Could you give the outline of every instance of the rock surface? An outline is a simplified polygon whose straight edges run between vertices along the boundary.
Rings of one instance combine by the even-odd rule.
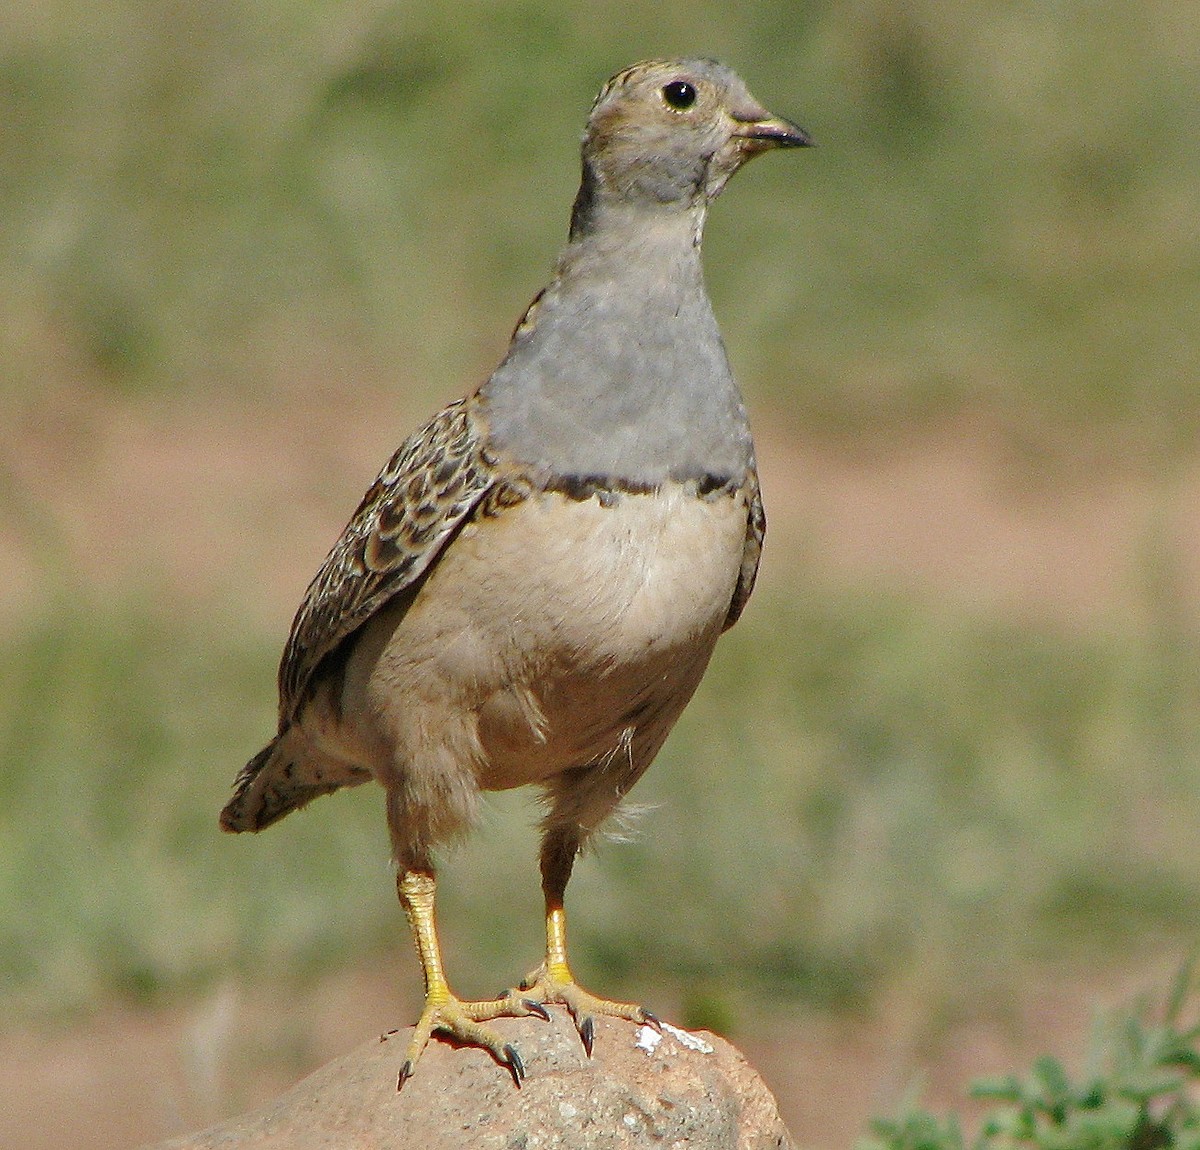
[[[200,1133],[161,1144],[157,1150],[205,1150],[286,1147],[290,1150],[372,1150],[385,1147],[424,1150],[538,1150],[614,1150],[638,1147],[694,1147],[703,1150],[791,1150],[792,1143],[765,1083],[730,1044],[708,1033],[692,1035],[666,1027],[662,1036],[628,1022],[597,1018],[594,1057],[589,1060],[569,1019],[556,1008],[549,1024],[533,1018],[499,1020],[493,1025],[519,1047],[528,1073],[519,1091],[508,1072],[482,1051],[434,1040],[420,1061],[415,1075],[398,1095],[395,1083],[411,1030],[366,1045],[326,1065],[262,1109]]]

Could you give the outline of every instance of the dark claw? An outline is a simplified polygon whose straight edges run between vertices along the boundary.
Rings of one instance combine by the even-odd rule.
[[[515,1085],[520,1088],[522,1080],[525,1076],[525,1068],[517,1050],[512,1044],[506,1044],[503,1048],[503,1052],[507,1064],[513,1077]]]
[[[587,1057],[591,1059],[593,1050],[595,1034],[594,1019],[589,1015],[584,1018],[578,1025],[578,1029]]]
[[[398,1033],[398,1029],[392,1029],[385,1032],[380,1035],[380,1042],[385,1042],[390,1037]]]
[[[641,1007],[639,1008],[642,1020],[645,1024],[649,1025],[655,1030],[661,1033],[662,1027],[661,1020],[654,1014],[645,1008]]]
[[[535,1000],[526,998],[521,1000],[522,1004],[529,1013],[537,1016],[544,1021],[550,1021],[550,1016],[542,1003]]]
[[[412,1077],[414,1071],[414,1067],[411,1061],[406,1060],[399,1072],[396,1089],[398,1094],[402,1090],[408,1079]]]

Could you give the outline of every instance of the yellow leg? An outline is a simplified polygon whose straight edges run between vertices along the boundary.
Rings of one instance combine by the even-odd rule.
[[[525,1072],[517,1050],[491,1029],[479,1024],[498,1017],[534,1014],[549,1018],[539,1003],[515,992],[498,999],[473,1002],[459,1000],[452,993],[445,975],[436,930],[434,911],[436,880],[431,870],[402,870],[397,879],[398,894],[412,930],[422,969],[425,986],[425,1004],[398,1077],[397,1089],[402,1090],[434,1031],[445,1033],[462,1042],[487,1049],[498,1062],[508,1068],[518,1086]]]
[[[560,904],[546,906],[546,963],[547,973],[561,981],[573,981],[567,960],[566,945],[566,921],[565,908]]]
[[[568,964],[566,937],[566,915],[560,894],[546,893],[546,956],[542,965],[523,980],[519,988],[522,993],[541,1003],[560,1003],[566,1006],[574,1021],[587,1054],[591,1058],[594,1040],[594,1015],[599,1014],[651,1025],[658,1029],[660,1020],[640,1005],[601,999],[584,990],[576,983]]]

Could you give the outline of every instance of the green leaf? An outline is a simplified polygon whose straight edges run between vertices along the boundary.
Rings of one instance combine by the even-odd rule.
[[[1013,1074],[1004,1076],[987,1077],[976,1080],[970,1085],[968,1092],[970,1097],[982,1099],[993,1099],[1013,1102],[1017,1102],[1022,1096],[1021,1084]]]

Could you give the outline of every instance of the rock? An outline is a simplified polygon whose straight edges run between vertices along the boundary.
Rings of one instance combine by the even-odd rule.
[[[508,1072],[483,1051],[433,1040],[401,1093],[395,1087],[411,1030],[368,1044],[324,1066],[264,1108],[200,1133],[161,1144],[156,1150],[235,1150],[239,1148],[303,1150],[372,1150],[385,1147],[424,1150],[538,1150],[614,1150],[638,1147],[687,1147],[702,1150],[791,1150],[793,1145],[765,1083],[734,1048],[719,1037],[665,1028],[660,1039],[652,1030],[619,1020],[597,1018],[594,1057],[589,1060],[569,1018],[555,1008],[550,1024],[534,1018],[497,1020],[493,1025],[519,1047],[528,1075],[518,1090]]]

